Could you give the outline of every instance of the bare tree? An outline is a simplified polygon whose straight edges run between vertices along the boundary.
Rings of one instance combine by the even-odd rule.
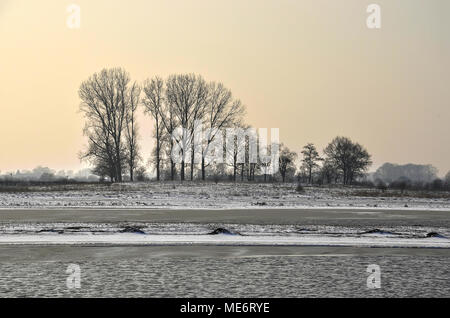
[[[194,167],[194,162],[196,153],[194,146],[194,131],[196,127],[196,123],[203,118],[207,101],[208,94],[207,85],[202,77],[194,74],[188,74],[184,75],[170,75],[167,81],[166,96],[170,111],[174,115],[181,126],[189,132],[188,142],[178,140],[175,142],[179,143],[182,154],[181,167],[181,180],[185,180],[185,163],[186,153],[190,147],[191,155],[190,170],[191,180],[193,179]]]
[[[262,161],[259,157],[258,159],[258,166],[261,172],[263,173],[264,177],[264,182],[267,182],[267,178],[269,174],[270,174],[272,170],[271,169],[272,162],[270,161]],[[262,146],[258,145],[258,152],[261,151],[265,151],[266,154],[271,155],[271,149],[273,148],[267,145]]]
[[[328,161],[342,173],[342,180],[343,184],[351,184],[356,178],[364,173],[372,163],[370,154],[367,151],[362,145],[352,142],[349,138],[343,137],[336,137],[324,150]]]
[[[205,180],[206,175],[206,171],[205,155],[208,153],[209,149],[215,138],[222,138],[221,131],[227,127],[237,127],[240,123],[242,117],[245,111],[245,109],[240,100],[234,100],[231,91],[225,87],[222,83],[217,83],[213,82],[208,85],[208,94],[207,105],[205,111],[205,122],[209,132],[206,136],[202,150],[202,162],[201,166],[202,176],[202,180]]]
[[[178,123],[174,115],[170,104],[168,104],[163,108],[162,117],[161,115],[162,122],[166,132],[163,136],[163,140],[162,144],[168,145],[168,147],[165,147],[166,158],[169,158],[168,161],[170,165],[170,170],[171,180],[174,181],[176,172],[176,164],[172,156],[173,151],[175,143],[174,138],[172,138],[174,130],[176,129]]]
[[[321,181],[329,184],[336,180],[338,176],[338,172],[336,170],[335,166],[328,160],[324,160],[324,162],[321,168],[320,167],[319,175],[321,179]]]
[[[297,154],[293,151],[292,151],[287,147],[282,144],[280,146],[279,165],[279,169],[282,179],[284,183],[286,179],[286,175],[289,170],[295,169],[295,167],[294,163],[296,158],[297,158]]]
[[[255,172],[261,169],[261,163],[258,157],[255,163],[251,158],[252,154],[251,147],[251,143],[254,141],[259,140],[259,135],[257,131],[253,131],[253,133],[248,136],[248,139],[246,136],[245,153],[245,168],[247,175],[247,180],[250,181],[254,181],[255,179]],[[260,149],[259,148],[259,143],[258,142],[256,148],[257,148],[256,152],[259,153]]]
[[[241,168],[240,174],[241,176],[241,181],[243,181],[244,176],[245,160],[245,156],[246,146],[247,142],[245,138],[241,138],[236,134],[227,134],[226,139],[226,143],[224,143],[224,151],[227,157],[226,163],[233,168],[233,181],[237,180],[238,169]],[[251,127],[247,125],[243,125],[242,123],[238,123],[235,127],[236,131],[245,131],[251,128]],[[240,160],[241,157],[244,160]]]
[[[313,170],[319,166],[318,162],[323,160],[319,155],[318,151],[316,149],[315,145],[312,143],[308,143],[308,144],[304,146],[302,151],[303,157],[302,161],[308,173],[308,183],[311,184],[313,180],[312,181]]]
[[[114,169],[114,181],[122,182],[122,171],[125,159],[125,148],[123,135],[126,125],[126,117],[130,106],[129,95],[129,86],[130,79],[128,73],[124,70],[120,68],[114,68],[112,69],[103,69],[100,73],[96,73],[87,80],[82,83],[79,90],[79,95],[82,101],[80,107],[86,119],[85,133],[96,150],[100,150],[107,152],[102,155],[101,162],[112,166],[108,170]],[[96,157],[99,152],[89,149],[84,157]],[[103,159],[104,155],[108,156],[108,160]]]
[[[236,171],[239,166],[240,170],[241,181],[244,181],[244,177],[246,177],[248,181],[254,180],[255,171],[260,168],[260,162],[258,162],[257,154],[259,148],[257,131],[249,126],[240,123],[230,131],[227,130],[227,144],[229,145],[227,148],[227,154],[228,158],[233,157],[233,166]],[[235,145],[235,147],[231,147],[231,143]]]
[[[88,146],[86,151],[80,154],[80,159],[86,159],[94,166],[93,173],[103,178],[107,176],[109,177],[111,182],[116,182],[116,167],[113,141],[104,129],[100,127],[90,127],[88,131],[86,126],[84,131],[88,138]]]
[[[154,134],[156,143],[156,146],[154,155],[154,159],[156,166],[157,180],[160,181],[161,170],[162,152],[164,136],[164,116],[166,116],[164,106],[164,82],[160,77],[156,77],[146,81],[143,88],[145,96],[143,100],[143,104],[145,108],[145,112],[150,114],[153,117],[155,126]],[[174,131],[169,129],[171,134]]]
[[[129,170],[130,177],[130,181],[133,182],[134,180],[134,171],[136,168],[140,159],[138,140],[138,125],[136,119],[136,113],[140,100],[141,89],[135,82],[129,90],[126,103],[128,104],[126,115],[126,146],[127,158],[126,158]]]

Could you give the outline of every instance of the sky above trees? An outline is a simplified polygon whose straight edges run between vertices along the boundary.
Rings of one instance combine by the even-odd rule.
[[[431,164],[437,167],[441,176],[450,170],[450,89],[450,20],[446,17],[450,11],[450,2],[446,0],[421,1],[417,0],[376,1],[382,7],[382,28],[370,31],[365,25],[367,5],[374,1],[349,0],[344,2],[328,0],[225,0],[135,0],[131,2],[112,0],[35,1],[17,0],[0,0],[0,95],[2,99],[0,109],[0,171],[31,169],[40,164],[57,169],[79,169],[78,153],[86,142],[82,132],[83,122],[79,109],[78,87],[84,79],[105,67],[124,67],[137,82],[158,75],[164,78],[173,73],[194,73],[202,75],[206,80],[223,82],[247,106],[246,122],[257,128],[280,128],[280,140],[297,153],[308,142],[315,143],[320,153],[330,140],[338,135],[348,136],[364,145],[373,156],[373,170],[385,162]],[[145,158],[149,157],[153,145],[151,119],[140,114],[141,138]],[[81,6],[81,28],[73,31],[66,26],[66,6],[75,2]]]

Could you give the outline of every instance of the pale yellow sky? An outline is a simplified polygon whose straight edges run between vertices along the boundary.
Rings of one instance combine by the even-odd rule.
[[[85,143],[82,133],[83,122],[79,110],[78,87],[85,78],[105,67],[121,66],[128,70],[133,78],[138,81],[157,75],[165,77],[172,73],[195,72],[209,80],[223,81],[247,106],[247,123],[259,128],[280,128],[280,139],[297,152],[308,142],[314,142],[321,150],[335,135],[346,135],[365,145],[373,156],[374,168],[385,162],[434,164],[444,175],[450,168],[450,18],[450,1],[446,0],[341,0],[69,0],[0,0],[0,168],[2,172],[44,165],[57,169],[78,169],[80,165],[77,155]],[[382,27],[378,31],[366,28],[366,8],[369,3],[380,3],[382,11]],[[66,27],[66,8],[71,2],[81,6],[81,30],[72,30]],[[141,119],[142,143],[147,157],[151,144],[151,120]]]

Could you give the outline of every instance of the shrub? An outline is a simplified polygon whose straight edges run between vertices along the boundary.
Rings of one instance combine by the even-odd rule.
[[[434,191],[439,191],[444,189],[444,182],[440,179],[435,179],[431,184],[431,189]]]
[[[383,191],[381,192],[385,192],[387,190],[387,186],[385,182],[384,184],[384,182],[380,180],[377,184],[376,187],[377,189]]]
[[[142,182],[147,180],[147,176],[145,167],[141,166],[137,168],[135,172],[136,180]]]

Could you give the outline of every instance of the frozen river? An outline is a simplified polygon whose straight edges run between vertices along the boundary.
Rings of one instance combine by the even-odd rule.
[[[359,209],[341,210],[320,209],[300,210],[197,210],[175,211],[151,210],[0,210],[0,297],[293,297],[449,297],[450,290],[449,212],[441,211],[366,210]],[[367,267],[373,263],[381,269],[381,288],[371,289],[367,288]],[[71,263],[80,268],[80,288],[69,289],[65,281],[69,275],[66,271]],[[231,233],[213,235],[214,229],[225,228]]]

